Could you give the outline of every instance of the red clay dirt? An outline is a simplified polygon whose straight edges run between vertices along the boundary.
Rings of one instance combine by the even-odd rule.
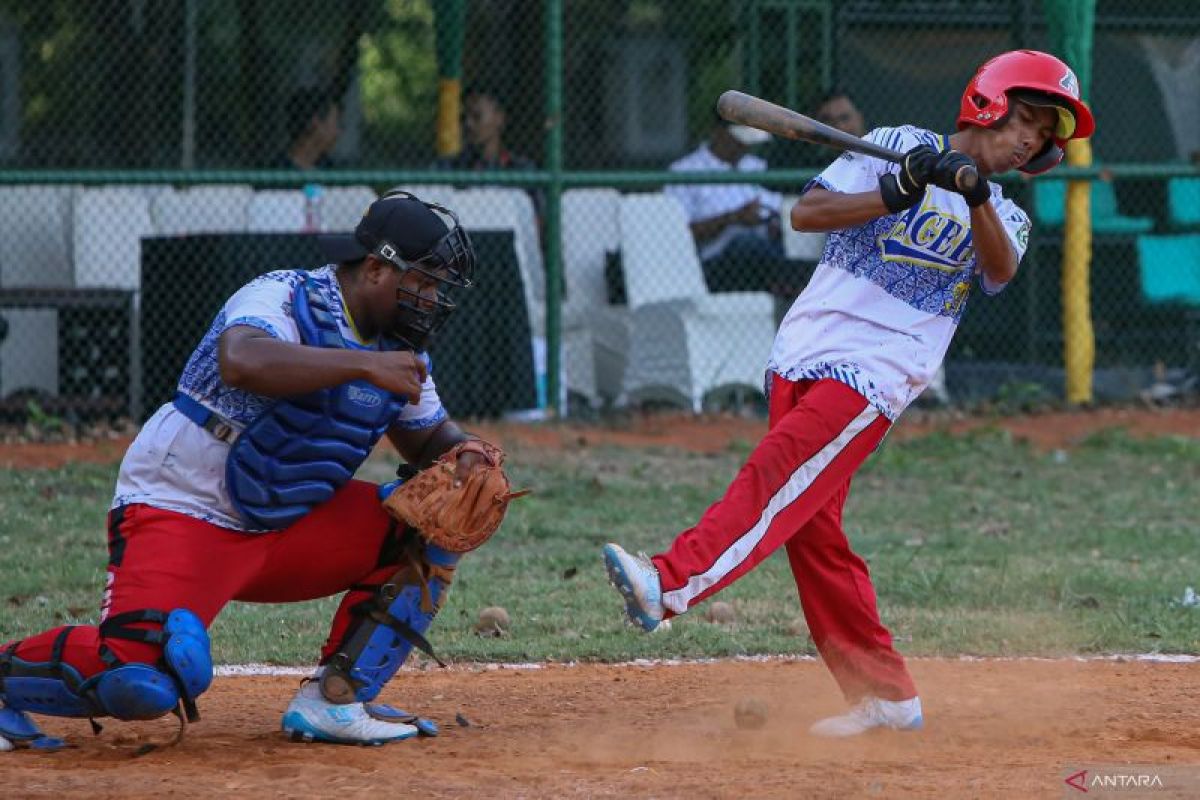
[[[278,730],[280,716],[297,685],[296,677],[221,677],[201,700],[202,719],[180,744],[135,757],[139,745],[170,739],[173,718],[147,723],[109,723],[98,738],[79,720],[48,720],[48,731],[69,737],[79,748],[64,753],[0,753],[0,796],[113,798],[172,797],[344,797],[376,795],[439,797],[755,797],[1066,797],[1083,795],[1063,782],[1074,771],[1117,764],[1192,765],[1151,791],[1154,798],[1200,796],[1200,665],[1105,661],[914,661],[911,666],[925,698],[927,729],[920,734],[879,733],[849,741],[818,741],[805,733],[812,720],[841,709],[836,687],[816,661],[727,661],[677,666],[548,665],[534,670],[457,666],[445,671],[405,670],[380,699],[430,715],[443,726],[442,737],[373,748],[290,744]],[[760,419],[657,417],[635,419],[622,429],[568,425],[469,427],[503,444],[567,449],[596,445],[675,447],[710,452],[757,439],[766,427]],[[1119,427],[1135,435],[1200,435],[1200,410],[1109,409],[1089,412],[994,419],[909,416],[893,436],[998,425],[1042,448],[1071,447],[1088,434]],[[73,461],[116,462],[126,441],[106,440],[98,444],[1,444],[0,463],[9,468],[54,467]],[[765,701],[772,713],[762,730],[744,731],[734,726],[733,706],[751,695]],[[473,723],[469,728],[454,724],[460,713]]]
[[[111,723],[95,738],[82,720],[50,720],[45,727],[78,743],[78,749],[56,753],[0,753],[0,781],[5,797],[141,798],[146,797],[565,797],[785,797],[826,798],[1071,797],[1074,792],[1063,780],[1076,770],[1121,764],[1160,765],[1183,773],[1143,797],[1200,797],[1200,691],[1195,680],[1197,665],[1103,661],[953,661],[917,659],[911,666],[924,695],[927,726],[921,733],[876,732],[850,741],[817,740],[805,732],[812,720],[841,708],[834,685],[821,664],[812,661],[722,662],[669,666],[553,665],[534,670],[457,667],[444,671],[402,671],[380,699],[429,714],[443,726],[443,736],[372,748],[292,744],[278,730],[280,715],[298,684],[295,677],[220,677],[200,702],[202,717],[180,744],[135,757],[140,744],[169,739],[174,718],[145,723]],[[770,710],[765,728],[743,731],[734,725],[733,706],[749,695],[765,700]],[[469,728],[455,725],[456,713],[473,723]]]
[[[507,447],[519,444],[541,448],[575,448],[593,446],[676,448],[696,452],[719,452],[738,442],[753,445],[766,430],[765,420],[728,415],[704,416],[670,414],[652,414],[625,419],[620,425],[483,423],[464,425],[474,433]],[[890,436],[894,439],[905,439],[940,431],[958,434],[982,428],[1002,428],[1042,449],[1070,448],[1093,433],[1119,428],[1135,436],[1177,435],[1200,438],[1200,408],[1156,408],[1128,407],[1004,417],[968,416],[955,412],[926,413],[916,409],[903,416]],[[0,441],[0,468],[55,468],[71,462],[117,463],[131,438],[122,436],[67,443]]]

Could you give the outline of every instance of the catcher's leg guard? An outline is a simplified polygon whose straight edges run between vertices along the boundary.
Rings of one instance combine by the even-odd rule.
[[[372,701],[406,660],[414,645],[440,663],[424,635],[443,603],[460,556],[425,543],[413,536],[404,558],[408,561],[379,591],[375,597],[360,604],[354,611],[361,619],[346,634],[338,651],[325,665],[320,681],[321,694],[333,704]]]
[[[31,712],[54,716],[88,718],[111,716],[123,720],[151,720],[183,707],[189,721],[199,719],[194,700],[211,685],[212,673],[209,638],[200,619],[187,609],[177,609],[169,613],[148,609],[116,615],[100,625],[101,638],[123,638],[163,645],[163,658],[155,665],[121,662],[105,645],[101,644],[101,657],[108,667],[103,671],[85,680],[75,668],[60,659],[72,627],[66,628],[59,634],[49,662],[30,662],[15,656],[16,644],[0,655],[0,697],[6,710],[19,714]],[[126,627],[137,622],[162,623],[161,631]]]
[[[0,752],[21,747],[26,747],[47,750],[59,750],[67,745],[62,739],[49,736],[42,732],[28,715],[24,712],[0,706]]]

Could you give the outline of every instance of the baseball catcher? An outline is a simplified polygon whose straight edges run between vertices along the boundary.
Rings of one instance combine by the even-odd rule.
[[[175,711],[182,721],[198,719],[196,701],[213,679],[208,627],[227,602],[296,602],[345,592],[312,679],[305,681],[283,716],[282,728],[294,740],[375,745],[438,732],[434,723],[374,701],[414,647],[434,653],[424,635],[445,600],[460,556],[494,534],[512,497],[498,447],[467,437],[446,413],[433,382],[426,344],[454,309],[453,294],[472,285],[476,259],[471,243],[452,211],[394,191],[371,204],[353,234],[323,236],[320,242],[331,263],[321,269],[268,272],[243,287],[226,302],[183,370],[174,399],[149,418],[123,459],[108,520],[108,572],[99,625],[66,626],[0,646],[0,749],[62,747],[38,729],[31,715],[149,720]],[[351,477],[385,434],[406,462],[405,479],[380,487]]]

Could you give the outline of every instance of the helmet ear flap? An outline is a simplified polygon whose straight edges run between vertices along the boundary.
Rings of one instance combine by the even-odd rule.
[[[1024,165],[1019,170],[1031,175],[1037,175],[1045,172],[1057,166],[1064,159],[1064,151],[1054,140],[1047,142],[1042,151],[1031,159]]]

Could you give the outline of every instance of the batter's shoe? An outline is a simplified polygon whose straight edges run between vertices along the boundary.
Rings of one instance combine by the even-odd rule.
[[[396,721],[386,721],[371,715],[363,703],[337,704],[327,701],[322,695],[317,681],[308,681],[302,686],[282,718],[282,730],[294,742],[319,742],[360,745],[381,745],[410,738],[420,732],[414,725]]]
[[[625,610],[629,621],[647,632],[655,630],[663,620],[664,612],[659,574],[649,558],[642,554],[633,557],[617,544],[610,543],[604,547],[603,552],[606,569],[611,585],[619,591],[625,601]]]
[[[825,737],[848,737],[858,735],[875,728],[886,728],[905,731],[919,730],[924,726],[920,698],[916,697],[902,701],[890,701],[869,696],[864,698],[845,714],[822,719],[810,727],[810,734]]]

